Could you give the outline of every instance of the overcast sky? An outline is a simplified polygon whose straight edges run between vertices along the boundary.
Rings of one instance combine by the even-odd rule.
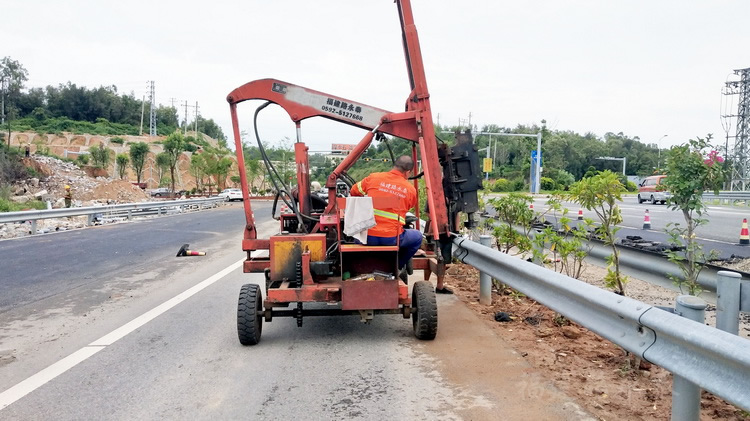
[[[721,121],[721,88],[734,69],[750,67],[750,1],[744,0],[606,0],[542,0],[486,1],[412,0],[435,118],[444,124],[455,124],[470,117],[477,126],[492,123],[508,127],[545,121],[551,129],[596,133],[619,132],[654,144],[664,135],[662,147],[711,133],[722,142],[725,136]],[[89,87],[112,84],[139,97],[146,93],[146,81],[155,80],[157,101],[164,104],[198,101],[202,116],[214,119],[233,140],[226,94],[248,81],[270,77],[389,110],[402,111],[409,91],[396,6],[391,0],[199,1],[3,0],[0,30],[0,55],[20,61],[29,72],[28,88],[70,82]],[[329,149],[331,143],[356,143],[364,132],[322,119],[303,121],[303,139],[314,149]],[[294,138],[294,126],[279,107],[270,107],[259,116],[260,137],[272,143],[284,137]],[[252,134],[252,104],[241,107],[241,128]]]

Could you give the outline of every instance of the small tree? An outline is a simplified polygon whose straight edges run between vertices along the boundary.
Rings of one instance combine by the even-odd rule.
[[[627,190],[620,181],[618,175],[607,170],[585,178],[571,185],[568,196],[573,201],[579,204],[588,210],[593,210],[602,224],[596,228],[596,233],[606,244],[612,248],[612,254],[607,257],[608,269],[604,281],[606,286],[621,295],[625,295],[625,285],[627,278],[620,273],[619,252],[616,246],[615,234],[620,229],[616,225],[622,222],[622,214],[617,203],[622,201],[621,194]]]
[[[533,200],[532,196],[516,193],[511,193],[503,197],[489,199],[488,202],[495,210],[497,217],[502,223],[494,228],[493,233],[499,250],[505,253],[509,253],[512,248],[516,248],[520,254],[530,251],[532,246],[530,238],[531,225],[535,218],[535,213],[529,206]],[[522,233],[518,232],[515,228],[517,225],[522,231]]]
[[[142,172],[146,162],[146,158],[149,152],[149,145],[144,142],[138,142],[130,145],[129,154],[132,167],[136,175],[137,183],[141,183]]]
[[[0,119],[7,124],[7,145],[10,149],[11,127],[11,120],[15,117],[18,112],[18,108],[16,105],[21,96],[21,92],[24,87],[24,82],[28,80],[28,73],[24,66],[17,61],[7,56],[0,60],[0,101],[2,104],[2,109],[0,109]]]
[[[196,189],[202,192],[203,181],[206,171],[206,164],[202,154],[196,154],[194,153],[191,157],[191,161],[189,169],[191,175],[195,178],[196,182]]]
[[[251,159],[252,160],[246,160],[245,163],[246,169],[246,173],[250,187],[250,191],[254,187],[254,183],[257,178],[261,173],[261,167],[259,161]]]
[[[175,170],[180,156],[184,150],[185,142],[183,135],[178,130],[167,137],[163,144],[164,148],[164,153],[168,158],[168,164],[170,172],[171,184],[171,191],[175,193]]]
[[[129,160],[128,154],[122,153],[121,153],[116,156],[116,162],[118,166],[118,171],[120,179],[124,179],[125,177]]]
[[[686,225],[684,229],[677,224],[669,224],[666,230],[673,245],[681,246],[682,251],[668,251],[668,258],[680,267],[684,279],[670,275],[671,279],[682,289],[683,285],[687,287],[689,295],[697,295],[702,290],[696,280],[706,261],[717,253],[712,250],[709,254],[704,253],[701,245],[696,242],[695,230],[708,221],[700,216],[705,212],[706,208],[702,200],[703,191],[712,190],[717,193],[723,183],[726,173],[723,164],[724,160],[714,149],[704,155],[704,151],[711,149],[711,134],[706,139],[698,138],[670,149],[666,159],[666,171],[668,175],[662,182],[670,193],[667,204],[673,210],[678,210],[682,212]]]
[[[163,185],[163,180],[164,174],[169,167],[169,158],[166,153],[163,152],[156,155],[156,164],[159,172],[158,177],[159,175],[159,186]]]
[[[110,161],[110,150],[100,143],[99,145],[90,149],[91,158],[95,167],[100,168],[106,168]]]
[[[587,218],[573,228],[571,218],[567,217],[569,210],[562,206],[559,194],[549,199],[547,203],[548,212],[552,213],[558,225],[555,230],[545,229],[543,233],[546,237],[545,241],[549,243],[549,249],[553,254],[553,269],[579,280],[584,270],[584,261],[592,247],[587,245],[591,236],[590,231],[594,227],[593,220]]]

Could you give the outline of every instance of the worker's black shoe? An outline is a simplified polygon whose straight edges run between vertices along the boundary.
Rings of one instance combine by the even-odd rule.
[[[454,292],[450,289],[446,287],[444,287],[440,289],[438,288],[436,288],[435,292],[439,294],[454,294]]]
[[[399,277],[404,283],[408,285],[408,276],[409,276],[408,272],[406,268],[402,268],[399,273]]]

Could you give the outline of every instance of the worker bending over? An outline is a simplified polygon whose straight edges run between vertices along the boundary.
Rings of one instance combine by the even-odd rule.
[[[409,172],[413,169],[414,163],[411,157],[403,155],[396,159],[393,169],[388,172],[373,173],[363,179],[352,187],[350,194],[354,196],[385,197],[396,197],[399,205],[390,208],[374,209],[376,226],[368,230],[367,244],[377,246],[396,245],[398,237],[399,253],[399,259],[398,266],[401,270],[420,248],[422,241],[422,235],[419,230],[403,228],[407,211],[417,206],[417,195],[415,187],[407,180]]]

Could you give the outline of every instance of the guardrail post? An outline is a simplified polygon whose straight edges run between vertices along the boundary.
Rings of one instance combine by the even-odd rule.
[[[93,219],[94,215],[93,214],[89,214],[88,216],[87,214],[87,226],[89,226],[93,225]]]
[[[130,220],[132,219],[132,210],[128,210],[127,213],[127,219]]]
[[[717,303],[716,328],[732,334],[737,335],[739,331],[740,295],[741,276],[739,273],[728,271],[719,271],[717,274]]]
[[[491,277],[488,273],[480,272],[480,276],[479,278],[480,284],[480,288],[479,301],[481,305],[492,305],[491,287],[492,287]],[[491,241],[492,237],[489,235],[480,235],[480,244],[487,247],[491,247]]]
[[[31,234],[33,235],[37,234],[37,220],[31,220]]]
[[[740,312],[750,312],[750,280],[742,280],[740,283]]]
[[[673,375],[672,404],[672,408],[671,421],[700,421],[700,397],[701,391],[700,387],[675,374]],[[706,305],[705,301],[697,297],[688,295],[677,296],[675,310],[678,315],[703,324],[705,319],[705,311]]]

